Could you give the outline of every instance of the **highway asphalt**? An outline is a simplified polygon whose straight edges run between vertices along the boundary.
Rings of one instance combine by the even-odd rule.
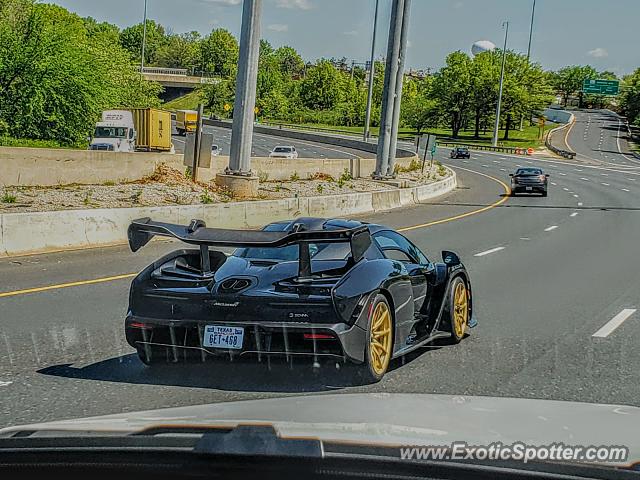
[[[317,392],[412,392],[520,397],[640,405],[640,348],[640,271],[638,263],[640,165],[634,168],[617,148],[615,137],[603,162],[566,161],[473,152],[471,160],[446,161],[459,173],[459,188],[448,195],[416,207],[364,216],[368,220],[400,228],[435,260],[446,247],[459,253],[471,273],[479,324],[459,346],[436,344],[395,363],[381,383],[357,387],[333,365],[324,365],[318,374],[304,363],[294,365],[214,362],[203,365],[180,365],[149,369],[142,365],[124,339],[123,324],[130,278],[105,278],[133,273],[175,245],[158,242],[135,254],[122,247],[5,259],[0,260],[0,367],[0,426],[164,407]],[[550,176],[550,195],[504,198],[508,174],[519,166],[542,166]],[[601,125],[593,112],[588,139],[571,138],[573,148],[596,159],[600,133],[617,131],[617,120],[611,117]],[[62,284],[93,279],[106,279],[97,283],[57,288]],[[52,288],[44,291],[19,292],[37,287]],[[623,138],[619,140],[623,153],[627,147]],[[448,151],[437,153],[444,160]]]
[[[254,133],[252,148],[252,156],[259,157],[268,157],[273,150],[275,146],[294,146],[298,152],[300,158],[331,159],[353,158],[362,157],[367,158],[374,157],[374,154],[363,151],[317,143],[285,138],[281,137]],[[203,131],[214,134],[214,143],[223,149],[221,155],[229,155],[231,136],[231,130],[226,128],[205,126]],[[185,138],[177,135],[173,135],[173,140],[177,153],[183,153]]]

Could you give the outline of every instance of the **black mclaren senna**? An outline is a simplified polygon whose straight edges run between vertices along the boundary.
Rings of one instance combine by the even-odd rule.
[[[390,361],[437,339],[446,338],[457,344],[475,324],[470,277],[456,254],[444,250],[441,263],[430,261],[416,246],[398,232],[383,226],[347,220],[309,218],[273,223],[258,231],[232,230],[209,228],[202,221],[194,220],[187,226],[156,222],[146,218],[132,222],[128,232],[129,244],[134,253],[156,236],[173,237],[198,248],[176,250],[145,268],[132,282],[125,326],[127,340],[145,364],[176,362],[192,359],[205,362],[210,356],[231,358],[253,356],[259,360],[278,355],[289,360],[300,357],[310,358],[316,366],[323,357],[353,363],[367,382],[379,381],[387,371]],[[232,255],[221,252],[216,247],[236,247]]]

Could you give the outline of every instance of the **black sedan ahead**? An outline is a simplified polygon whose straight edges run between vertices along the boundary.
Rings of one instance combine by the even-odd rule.
[[[465,158],[470,159],[470,152],[468,148],[466,147],[456,147],[451,150],[450,155],[451,159]]]
[[[511,195],[514,196],[520,193],[541,193],[543,197],[546,197],[548,193],[548,181],[549,175],[544,173],[541,168],[519,168],[515,174],[510,174],[511,180]]]

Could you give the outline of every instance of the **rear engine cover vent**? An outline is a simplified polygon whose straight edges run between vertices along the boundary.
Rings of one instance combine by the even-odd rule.
[[[238,293],[248,288],[252,285],[252,281],[250,279],[242,278],[230,278],[225,280],[219,285],[218,290],[219,293],[227,293],[229,294]]]

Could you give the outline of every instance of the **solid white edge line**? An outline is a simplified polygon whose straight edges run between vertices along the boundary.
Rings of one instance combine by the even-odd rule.
[[[638,310],[635,309],[624,309],[620,312],[596,332],[592,335],[593,337],[604,338],[608,337],[612,333],[626,320]]]
[[[486,251],[475,254],[474,257],[481,257],[494,253],[501,251],[505,249],[505,247],[497,247]]]

